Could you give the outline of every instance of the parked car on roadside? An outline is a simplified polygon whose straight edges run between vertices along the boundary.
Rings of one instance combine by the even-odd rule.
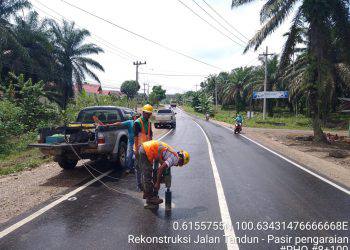
[[[171,108],[167,109],[162,109],[158,110],[155,116],[155,120],[154,124],[155,128],[163,128],[165,127],[176,128],[176,114],[173,109],[169,109]]]
[[[128,132],[126,128],[113,126],[96,126],[92,116],[97,116],[102,123],[107,124],[130,119],[124,110],[125,108],[110,106],[95,106],[82,109],[79,113],[75,122],[62,127],[52,128],[45,128],[40,130],[38,143],[29,145],[29,146],[39,148],[44,155],[49,155],[54,157],[54,161],[58,162],[59,166],[64,169],[72,169],[76,166],[79,159],[92,159],[90,160],[104,159],[114,161],[121,167],[125,166],[128,136]]]

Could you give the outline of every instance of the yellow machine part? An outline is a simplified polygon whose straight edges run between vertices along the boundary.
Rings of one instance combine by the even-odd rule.
[[[68,124],[68,127],[73,127],[71,128],[77,127],[81,127],[87,129],[95,128],[96,127],[95,124]]]

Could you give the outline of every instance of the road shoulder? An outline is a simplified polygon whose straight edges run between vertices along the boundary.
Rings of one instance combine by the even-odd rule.
[[[51,199],[58,199],[71,189],[91,177],[80,162],[75,169],[70,171],[64,171],[54,162],[49,162],[38,167],[7,175],[0,177],[0,206],[3,210],[0,214],[0,225],[19,215]],[[167,129],[153,129],[155,139],[165,134],[170,130]],[[99,170],[105,172],[105,169],[99,168]]]
[[[278,153],[296,162],[296,163],[306,167],[312,171],[326,178],[347,188],[350,188],[350,168],[343,166],[315,156],[307,152],[299,151],[303,149],[301,148],[297,149],[286,145],[275,137],[271,136],[271,132],[269,133],[264,133],[264,129],[244,128],[244,135],[253,140]],[[227,123],[211,120],[215,123],[232,129],[234,127]],[[288,133],[287,130],[283,132]]]
[[[247,137],[280,154],[296,163],[301,165],[307,168],[315,173],[320,175],[348,189],[350,188],[350,168],[348,164],[341,164],[344,162],[333,162],[321,158],[319,158],[323,156],[321,154],[313,155],[309,152],[307,150],[303,151],[303,147],[295,148],[291,145],[290,146],[283,144],[283,142],[272,136],[273,132],[280,131],[277,129],[266,129],[246,128],[245,126],[243,133]],[[228,128],[233,129],[233,125],[213,119],[209,121]],[[292,133],[299,132],[301,131],[289,130],[283,129],[283,133]],[[189,115],[196,118],[201,119],[195,115],[185,112]],[[266,134],[266,131],[271,132]],[[350,156],[346,158],[349,160]]]

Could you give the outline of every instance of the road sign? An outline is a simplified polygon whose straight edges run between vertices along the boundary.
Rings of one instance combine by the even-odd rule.
[[[289,96],[288,91],[268,91],[264,92],[253,92],[253,99],[262,99],[266,98],[267,99],[273,99],[288,98]]]
[[[350,113],[350,98],[340,98],[338,99],[342,101],[342,104],[340,108],[341,108],[341,112],[348,113]]]

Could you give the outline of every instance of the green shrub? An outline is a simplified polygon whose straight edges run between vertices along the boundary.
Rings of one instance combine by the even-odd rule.
[[[0,103],[0,154],[4,154],[10,151],[12,147],[11,138],[24,132],[25,126],[21,122],[21,118],[23,115],[23,110],[19,107],[18,107],[13,103],[7,100],[2,100]]]

